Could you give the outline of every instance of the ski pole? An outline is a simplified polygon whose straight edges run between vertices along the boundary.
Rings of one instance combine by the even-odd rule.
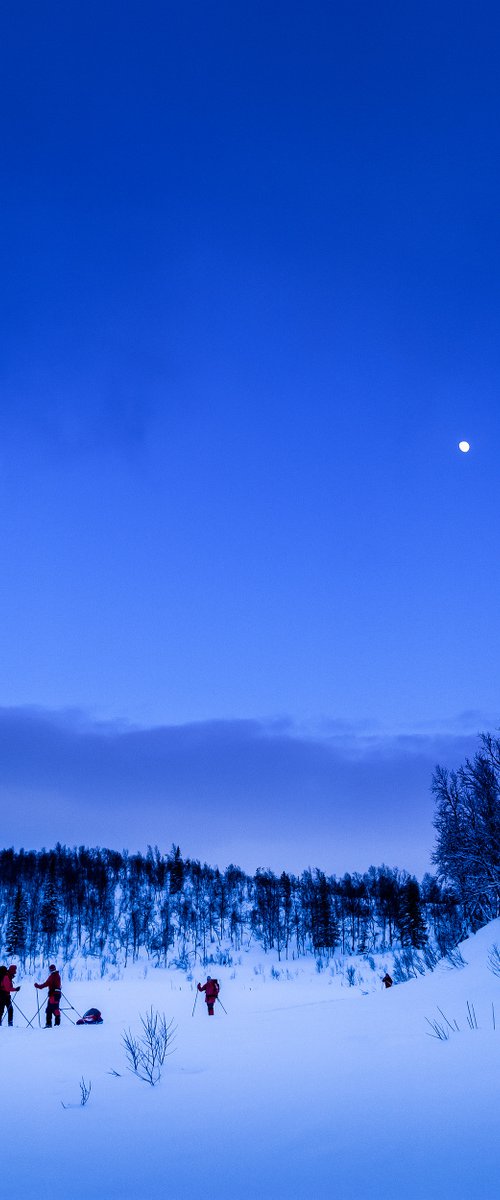
[[[228,1016],[227,1011],[224,1007],[218,996],[217,999],[217,1000],[223,1009],[224,1013]]]
[[[68,1014],[67,1010],[63,1008],[59,1008],[59,1012],[64,1014],[70,1021],[71,1023],[75,1025],[76,1023]]]
[[[38,1023],[40,1028],[40,1015],[39,998],[38,989],[36,989],[37,1001],[37,1013],[34,1014],[30,1021],[28,1021],[28,1027],[32,1027],[33,1022],[38,1014]]]
[[[70,1021],[74,1025],[76,1024],[71,1017],[69,1017],[66,1009],[60,1007],[59,1012],[64,1014]],[[32,1027],[32,1024],[37,1014],[36,1012],[31,1020],[27,1022],[28,1027]],[[40,1011],[38,1007],[38,1011],[39,1025],[40,1023]]]
[[[61,990],[61,995],[66,1001],[70,1008],[78,1014],[76,1015],[82,1019],[82,1014],[79,1013],[62,991]]]
[[[38,1015],[38,1023],[41,1028],[40,1016],[39,995],[38,989],[36,989],[37,995],[37,1012],[33,1016],[29,1022],[28,1020],[28,1027],[33,1027],[33,1022]]]
[[[196,1006],[198,995],[198,990],[197,990],[195,995],[195,999],[192,1011],[192,1017],[194,1017],[194,1014]]]
[[[14,1006],[20,1013],[23,1017],[23,1018],[26,1022],[27,1026],[30,1026],[31,1023],[20,1008],[16,1001],[12,1000],[12,1002]]]

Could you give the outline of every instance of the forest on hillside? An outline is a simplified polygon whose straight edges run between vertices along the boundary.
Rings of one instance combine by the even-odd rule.
[[[366,953],[395,946],[425,949],[430,943],[443,955],[459,940],[463,929],[463,915],[455,896],[429,875],[420,883],[408,873],[384,866],[337,879],[318,870],[306,870],[298,877],[283,871],[279,876],[268,870],[259,870],[251,877],[232,864],[224,871],[183,857],[178,846],[165,856],[157,848],[131,855],[106,849],[70,848],[59,845],[48,851],[0,851],[0,921],[2,956],[17,956],[24,967],[41,956],[70,958],[75,952],[125,964],[144,953],[157,965],[189,966],[195,962],[219,961],[253,942],[285,959],[307,954]]]

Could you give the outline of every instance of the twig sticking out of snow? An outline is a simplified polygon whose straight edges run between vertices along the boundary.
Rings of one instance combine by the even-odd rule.
[[[452,1025],[442,1010],[438,1006],[438,1010],[448,1025],[452,1032],[459,1031],[459,1027],[457,1023],[456,1019],[454,1019],[454,1023]]]
[[[163,1065],[166,1057],[173,1053],[172,1043],[175,1039],[176,1029],[171,1021],[167,1023],[165,1015],[151,1009],[145,1016],[140,1018],[144,1033],[138,1038],[133,1035],[130,1029],[124,1032],[122,1036],[129,1068],[137,1077],[154,1086],[159,1082]]]
[[[488,966],[489,968],[495,976],[500,977],[500,948],[497,943],[493,943],[493,944],[488,955]]]
[[[79,1107],[84,1107],[88,1102],[92,1088],[92,1081],[86,1082],[83,1076],[80,1082],[80,1090],[81,1094],[80,1105],[72,1104],[66,1104],[61,1100],[61,1104],[64,1110]]]
[[[467,1009],[468,1011],[467,1018],[470,1029],[478,1029],[478,1025],[474,1007],[473,1003],[471,1004],[467,1000]]]
[[[441,1017],[443,1018],[444,1024],[442,1024],[436,1020],[425,1019],[433,1031],[433,1032],[427,1036],[432,1036],[439,1040],[444,1041],[449,1039],[450,1033],[447,1031],[456,1032],[461,1031],[455,1018],[451,1023],[443,1011],[437,1006]],[[479,1026],[473,1002],[466,1001],[467,1009],[466,1017],[468,1026],[472,1030],[478,1030]],[[494,1002],[492,1002],[491,1007],[492,1023],[493,1031],[496,1031],[496,1018]]]
[[[444,1041],[448,1040],[450,1035],[445,1027],[435,1020],[430,1020],[426,1017],[425,1019],[433,1031],[429,1036],[434,1037],[440,1041]]]

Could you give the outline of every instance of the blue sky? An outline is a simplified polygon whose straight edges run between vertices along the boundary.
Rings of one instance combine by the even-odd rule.
[[[495,5],[313,3],[304,4],[25,4],[6,15],[1,67],[0,530],[0,705],[6,731],[17,729],[0,789],[17,796],[4,836],[17,844],[61,840],[180,843],[188,854],[277,867],[323,850],[325,869],[343,870],[385,857],[420,870],[433,843],[428,785],[434,761],[458,762],[480,729],[498,725],[498,487],[500,436],[498,10]],[[136,791],[113,786],[106,801],[106,753],[122,779],[135,735],[141,737]],[[45,737],[55,762],[72,760],[70,773],[45,768],[35,749]],[[162,739],[161,769],[147,765],[151,731]],[[185,733],[185,767],[178,776],[172,748],[179,730]],[[362,788],[352,769],[353,756],[367,767]],[[88,815],[82,823],[81,798],[88,784]],[[468,456],[456,450],[461,436],[472,443]]]

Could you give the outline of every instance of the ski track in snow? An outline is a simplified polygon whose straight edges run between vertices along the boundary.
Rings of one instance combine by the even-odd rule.
[[[200,995],[193,1017],[194,985],[180,972],[129,967],[121,980],[62,983],[65,994],[80,1012],[93,1005],[102,1009],[104,1025],[75,1028],[65,1015],[60,1029],[27,1029],[17,1012],[15,1029],[0,1028],[0,1050],[5,1098],[2,1123],[2,1173],[5,1188],[18,1200],[87,1200],[93,1196],[109,1200],[191,1200],[207,1189],[220,1200],[312,1200],[317,1196],[342,1200],[378,1200],[394,1193],[408,1200],[495,1200],[500,1194],[500,1173],[497,1150],[500,1043],[500,980],[487,968],[488,951],[500,937],[500,919],[463,943],[464,970],[447,970],[442,964],[432,973],[385,991],[361,994],[359,988],[347,988],[339,976],[316,973],[312,961],[286,964],[293,979],[269,977],[275,959],[242,954],[242,966],[208,969],[221,980],[221,997],[228,1015],[217,1004],[215,1018],[208,1018]],[[153,1089],[127,1071],[121,1036],[126,1027],[139,1033],[139,1017],[153,1005],[177,1023],[176,1051],[166,1062],[160,1084]],[[439,1019],[438,1007],[461,1028],[442,1043],[433,1037],[426,1019]],[[33,980],[24,977],[17,1002],[28,1017],[37,1011]],[[80,1078],[93,1083],[88,1105],[80,1106]],[[470,1029],[467,1023],[467,1000],[474,1005],[480,1029]],[[493,1030],[492,1002],[497,1012],[497,1030]]]

